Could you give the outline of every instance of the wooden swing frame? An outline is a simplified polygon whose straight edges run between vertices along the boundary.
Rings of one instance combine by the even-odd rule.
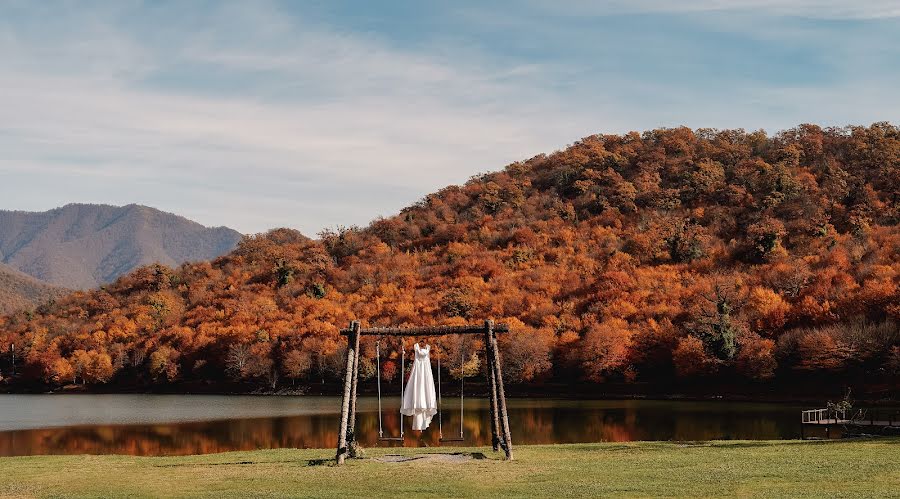
[[[494,324],[492,320],[487,320],[481,325],[396,328],[361,328],[359,321],[351,321],[349,328],[342,330],[341,335],[347,336],[348,340],[340,425],[338,435],[336,465],[343,465],[351,447],[356,443],[355,431],[360,342],[361,336],[438,336],[462,334],[483,334],[490,389],[490,411],[493,451],[503,449],[508,460],[513,460],[512,446],[500,356],[496,334],[510,331],[506,324]]]

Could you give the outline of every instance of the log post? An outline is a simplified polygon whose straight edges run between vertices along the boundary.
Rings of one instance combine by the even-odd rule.
[[[360,337],[359,333],[360,325],[359,321],[352,321],[351,328],[357,333],[351,336],[354,338],[354,356],[352,380],[349,409],[349,413],[347,435],[347,441],[348,449],[352,449],[356,441],[355,436],[357,400],[357,389],[359,373],[360,343]]]
[[[352,377],[354,373],[353,365],[354,366],[356,354],[355,347],[358,343],[358,331],[354,329],[348,337],[348,343],[346,355],[346,361],[344,385],[342,398],[341,421],[338,436],[336,459],[336,465],[343,465],[347,452],[347,435],[349,419],[349,411],[352,382]]]
[[[513,458],[511,435],[509,424],[508,415],[501,364],[501,357],[496,338],[496,334],[492,331],[490,335],[493,354],[493,362],[496,379],[499,408],[500,422],[505,453],[508,460],[512,460]]]
[[[491,339],[493,334],[493,321],[487,319],[485,323],[484,342],[486,355],[485,356],[488,374],[490,393],[490,420],[492,436],[492,448],[495,452],[499,450],[500,439],[499,438],[500,431],[499,427],[498,404],[496,374],[493,361],[494,357],[493,346]]]

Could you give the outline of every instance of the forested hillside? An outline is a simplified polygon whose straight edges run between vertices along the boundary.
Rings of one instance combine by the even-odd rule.
[[[70,291],[63,288],[55,287],[39,281],[4,264],[0,263],[0,314],[7,314],[22,309],[30,309],[66,294]]]
[[[806,125],[769,137],[762,132],[673,129],[585,138],[563,151],[509,165],[502,171],[478,176],[464,185],[445,188],[390,218],[375,220],[369,227],[327,231],[314,241],[286,228],[243,240],[235,251],[210,263],[144,267],[101,289],[77,293],[37,312],[0,319],[0,344],[14,343],[27,357],[23,379],[53,386],[68,383],[102,384],[124,380],[146,386],[202,380],[215,383],[231,379],[272,387],[338,377],[343,346],[337,331],[355,317],[370,325],[411,325],[479,322],[486,317],[509,323],[515,332],[501,337],[506,376],[512,381],[684,381],[725,380],[766,382],[808,376],[824,381],[865,378],[873,383],[890,381],[900,374],[900,198],[900,129],[889,124],[829,129]],[[367,342],[360,372],[374,375],[374,346]],[[458,342],[448,338],[438,346],[453,356]],[[387,378],[396,376],[397,364],[390,360],[382,364]],[[468,361],[475,365],[474,344],[465,346]]]

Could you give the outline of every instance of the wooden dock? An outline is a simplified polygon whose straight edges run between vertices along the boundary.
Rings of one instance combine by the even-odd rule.
[[[900,431],[900,410],[881,410],[861,409],[851,410],[825,409],[804,410],[801,414],[801,438],[805,438],[804,429],[808,426],[825,427],[827,437],[830,433],[830,427],[835,426],[856,431],[864,429],[875,429],[879,432],[885,433],[894,430]]]

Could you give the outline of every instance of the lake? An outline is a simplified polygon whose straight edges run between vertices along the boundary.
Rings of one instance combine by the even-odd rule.
[[[330,448],[336,445],[340,397],[228,396],[194,395],[0,395],[0,455],[77,454],[181,455],[270,448]],[[588,400],[509,399],[508,403],[513,444],[568,443],[647,440],[786,439],[799,438],[801,405],[713,401],[709,402],[632,400]],[[452,445],[490,446],[489,406],[485,399],[466,399],[463,423],[464,442]],[[362,397],[358,404],[358,439],[364,447],[400,445],[378,440],[378,399]],[[383,402],[383,426],[385,436],[399,436],[399,400],[394,397]],[[444,437],[459,436],[459,399],[447,400],[443,420]],[[420,439],[431,446],[438,445],[438,416]],[[407,430],[405,446],[423,445],[417,437]]]

